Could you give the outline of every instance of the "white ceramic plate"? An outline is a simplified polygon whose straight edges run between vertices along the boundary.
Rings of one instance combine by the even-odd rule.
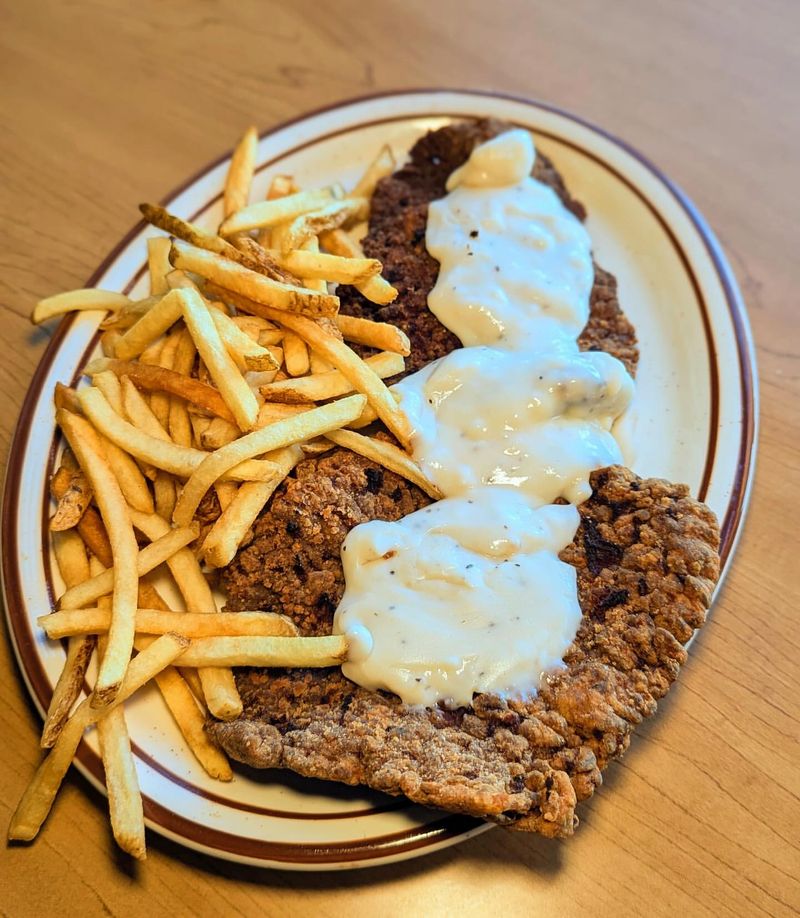
[[[587,205],[597,261],[618,277],[622,307],[636,326],[641,344],[636,423],[630,434],[638,474],[683,481],[718,514],[722,527],[722,555],[726,568],[739,532],[752,476],[757,418],[753,351],[747,319],[735,280],[713,235],[690,201],[655,168],[627,145],[577,118],[543,104],[491,94],[454,91],[423,91],[376,96],[330,108],[268,131],[259,142],[255,197],[263,196],[274,173],[293,173],[301,185],[353,181],[379,148],[389,142],[400,160],[418,136],[455,118],[493,116],[533,129],[538,147],[555,161],[572,193]],[[181,843],[215,856],[258,865],[300,869],[361,867],[419,855],[464,839],[489,827],[484,822],[416,807],[403,800],[303,779],[286,773],[239,770],[229,785],[209,780],[186,751],[158,696],[145,690],[127,709],[149,827]],[[100,315],[89,313],[65,319],[58,328],[32,382],[13,443],[5,488],[2,525],[4,590],[11,637],[30,693],[43,713],[64,660],[62,645],[47,642],[35,626],[36,617],[49,609],[57,589],[46,538],[46,486],[55,451],[52,394],[56,381],[71,382],[93,349]],[[139,224],[114,250],[87,284],[141,295],[145,294],[145,238],[154,231]],[[220,194],[228,158],[216,163],[165,201],[175,213],[213,228],[221,218]],[[78,769],[102,791],[103,779],[95,738],[90,735],[78,753]]]

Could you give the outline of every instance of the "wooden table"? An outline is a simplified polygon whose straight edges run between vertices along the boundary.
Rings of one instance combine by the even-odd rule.
[[[251,120],[263,127],[337,99],[388,88],[443,85],[502,89],[544,98],[606,126],[654,159],[694,199],[720,236],[742,285],[758,345],[762,401],[759,469],[749,520],[732,571],[678,684],[655,720],[641,729],[630,753],[609,771],[605,787],[582,811],[576,838],[562,843],[495,830],[453,849],[403,864],[360,872],[316,875],[261,871],[207,859],[152,835],[146,864],[135,867],[114,852],[103,799],[75,774],[68,779],[49,823],[35,846],[7,848],[0,855],[1,914],[161,915],[446,914],[635,914],[784,915],[800,908],[800,769],[797,755],[800,678],[798,659],[797,513],[800,490],[800,314],[797,308],[797,168],[800,5],[794,0],[677,0],[673,2],[451,2],[229,3],[16,2],[5,0],[0,38],[0,190],[3,220],[0,291],[3,355],[0,365],[2,462],[6,456],[17,412],[48,335],[27,323],[31,304],[42,295],[80,285],[135,220],[137,202],[161,196],[226,149]],[[39,719],[28,699],[6,641],[0,643],[2,825],[6,823],[38,758]]]

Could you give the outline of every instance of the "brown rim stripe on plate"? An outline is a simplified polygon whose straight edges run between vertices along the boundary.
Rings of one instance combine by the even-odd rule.
[[[336,104],[288,121],[262,133],[262,138],[321,112],[385,96],[456,92],[475,96],[503,98],[556,114],[590,129],[620,147],[650,171],[671,191],[702,239],[722,285],[734,329],[740,367],[743,433],[740,443],[738,467],[729,504],[722,525],[721,557],[726,561],[745,510],[743,498],[751,467],[755,426],[752,366],[744,317],[728,271],[705,222],[685,195],[656,167],[621,140],[590,123],[552,106],[511,95],[463,90],[416,90],[407,92],[381,93]],[[74,318],[70,316],[61,321],[35,373],[24,401],[12,444],[5,485],[2,522],[3,572],[9,623],[25,680],[42,709],[52,689],[34,649],[33,636],[24,614],[21,579],[17,560],[16,525],[19,505],[17,484],[22,469],[22,457],[39,391]],[[254,842],[211,830],[170,813],[151,800],[146,801],[148,815],[156,826],[177,834],[188,842],[257,859],[292,861],[296,855],[304,862],[325,863],[400,853],[455,837],[482,823],[469,817],[450,816],[425,827],[346,846],[301,846],[303,854],[286,855],[287,845],[277,845],[282,857],[276,857],[274,843]],[[259,172],[289,155],[332,136],[375,124],[433,116],[429,111],[420,115],[408,114],[368,122],[312,139],[259,166]],[[675,245],[675,236],[649,200],[623,176],[591,152],[547,131],[536,131],[585,154],[613,172],[649,206]],[[119,254],[145,226],[140,222],[120,241],[86,283],[92,287]],[[701,303],[711,363],[714,353],[710,324],[701,292],[684,252],[676,246]],[[84,743],[79,758],[86,769],[102,784],[100,760]],[[166,204],[227,158],[228,153],[185,182],[165,200]],[[475,114],[436,113],[435,117],[475,117]],[[708,490],[708,454],[701,492]],[[718,413],[718,402],[710,408]],[[212,841],[223,841],[220,847]],[[715,376],[712,372],[712,393]]]

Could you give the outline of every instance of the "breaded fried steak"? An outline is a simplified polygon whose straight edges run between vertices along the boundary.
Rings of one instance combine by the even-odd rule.
[[[600,770],[626,749],[634,726],[653,712],[686,658],[683,645],[703,621],[719,571],[717,523],[711,511],[690,497],[685,486],[644,479],[616,466],[592,474],[593,496],[579,507],[581,522],[574,540],[560,556],[576,568],[583,621],[564,659],[566,668],[548,679],[534,701],[505,700],[490,694],[475,695],[470,708],[409,708],[392,694],[360,688],[336,670],[241,670],[236,676],[245,711],[238,720],[209,727],[231,756],[256,767],[286,767],[308,776],[368,786],[390,794],[404,794],[415,802],[481,817],[514,828],[555,836],[570,835],[576,825],[575,806],[600,784]],[[327,634],[345,586],[339,551],[352,526],[372,519],[395,520],[431,502],[418,488],[372,462],[338,448],[323,457],[306,460],[277,491],[222,580],[231,610],[259,608],[289,614],[304,634]],[[412,371],[460,346],[458,341],[427,308],[427,296],[436,281],[439,266],[424,247],[428,203],[445,194],[445,181],[477,145],[504,129],[495,121],[453,125],[427,135],[414,146],[408,166],[381,182],[374,196],[365,252],[383,262],[385,276],[400,291],[396,303],[377,308],[351,288],[341,287],[342,311],[397,324],[410,336],[413,350],[405,370]],[[634,330],[619,308],[614,277],[596,266],[589,321],[578,341],[582,350],[607,350],[634,372],[638,357]],[[552,186],[573,214],[584,216],[551,163],[539,153],[534,176]]]

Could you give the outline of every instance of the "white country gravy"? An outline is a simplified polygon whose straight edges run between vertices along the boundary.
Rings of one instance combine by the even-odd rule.
[[[559,496],[576,505],[590,496],[589,475],[593,469],[623,461],[611,427],[632,400],[633,382],[621,363],[603,352],[581,353],[575,340],[588,319],[593,270],[590,240],[584,228],[548,187],[530,177],[535,154],[530,133],[514,129],[475,149],[467,162],[450,176],[447,196],[430,205],[426,245],[441,264],[438,280],[428,299],[431,310],[466,345],[402,381],[394,390],[415,431],[412,443],[414,458],[448,498],[395,523],[369,522],[350,531],[342,551],[347,588],[335,615],[334,630],[351,639],[344,675],[365,687],[391,690],[409,704],[469,704],[475,692],[488,691],[520,697],[536,694],[542,673],[559,665],[580,621],[574,569],[557,559],[559,551],[573,538],[579,521],[575,506],[552,506]]]

